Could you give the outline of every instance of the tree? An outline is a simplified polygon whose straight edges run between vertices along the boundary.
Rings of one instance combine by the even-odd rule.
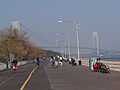
[[[8,29],[1,30],[0,33],[0,60],[3,60],[7,62],[10,61],[10,54],[14,54],[15,55],[15,59],[16,58],[19,60],[32,59],[39,56],[40,57],[41,57],[45,54],[43,50],[39,47],[35,45],[29,41],[29,37],[27,37],[25,32],[20,31],[16,29],[10,28],[6,28]]]

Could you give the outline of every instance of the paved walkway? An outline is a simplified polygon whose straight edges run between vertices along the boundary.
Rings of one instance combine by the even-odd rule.
[[[109,74],[104,74],[96,72],[90,72],[92,71],[87,68],[89,67],[81,66],[71,66],[67,63],[65,63],[64,62],[63,67],[59,67],[55,68],[51,67],[50,66],[48,62],[42,62],[40,65],[40,67],[36,69],[35,70],[32,75],[30,79],[25,86],[23,90],[120,90],[120,72],[113,72],[113,71]],[[12,70],[8,70],[3,72],[0,72],[0,90],[20,90],[20,89],[23,84],[27,79],[30,74],[35,67],[35,64],[27,64],[29,65],[20,66],[17,72],[13,72]]]
[[[71,66],[67,64],[64,64],[63,67],[54,68],[50,68],[48,65],[46,68],[47,71],[50,79],[50,81],[53,86],[54,90],[120,90],[120,72],[111,72],[110,74],[106,73],[106,74],[95,72],[90,72],[92,71],[87,68],[89,67],[81,66]]]

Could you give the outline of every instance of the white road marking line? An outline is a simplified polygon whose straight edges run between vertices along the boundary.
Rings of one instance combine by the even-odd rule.
[[[4,84],[15,76],[17,74],[13,74],[12,76],[5,80],[0,83],[0,87],[4,85],[2,84]]]
[[[54,89],[54,85],[53,85],[51,80],[45,67],[44,68],[46,73],[49,81],[50,83],[50,88],[53,89]]]

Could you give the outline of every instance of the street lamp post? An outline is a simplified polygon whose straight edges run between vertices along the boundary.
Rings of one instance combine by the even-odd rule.
[[[70,41],[69,38],[71,37],[65,34],[59,34],[58,32],[56,35],[64,35],[67,38],[67,45],[69,45],[67,46],[68,47],[68,55],[69,55],[69,60],[71,58],[71,55],[70,55]],[[66,43],[65,43],[66,44]],[[65,46],[66,46],[66,45]]]
[[[64,50],[63,52],[63,47],[64,47],[61,41],[60,40],[56,40],[56,50],[59,50],[57,49],[58,47],[58,42],[60,42],[61,46],[60,44],[60,48],[59,51],[58,51],[60,56],[63,56]]]
[[[71,38],[67,35],[68,46],[68,50],[69,60],[71,58],[70,51],[70,42],[69,38]]]
[[[60,51],[58,49],[58,44],[59,40],[56,40],[56,51]]]
[[[80,57],[80,53],[79,40],[79,33],[78,29],[80,28],[80,24],[76,22],[67,20],[61,20],[57,22],[60,22],[58,23],[68,22],[74,24],[76,27],[76,33],[77,45],[77,53],[78,55],[77,56],[79,61]]]

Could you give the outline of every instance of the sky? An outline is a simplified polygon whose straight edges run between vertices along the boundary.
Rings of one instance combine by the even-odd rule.
[[[32,42],[33,42],[39,45],[48,46],[52,43],[50,43],[51,41],[54,46],[57,41],[59,38],[59,40],[65,36],[60,36],[62,37],[55,35],[58,33],[70,36],[70,42],[71,46],[75,46],[76,44],[76,38],[75,25],[69,22],[59,23],[56,21],[63,20],[67,20],[74,21],[80,23],[79,36],[80,47],[92,47],[92,32],[98,32],[99,36],[100,43],[100,47],[101,49],[112,50],[120,50],[120,40],[119,42],[120,34],[120,10],[119,12],[120,6],[120,0],[0,0],[0,29],[2,29],[10,26],[13,21],[19,20],[21,24],[22,24],[30,30],[35,33],[37,34],[31,35],[30,35]],[[43,39],[38,39],[34,37],[39,36]]]

